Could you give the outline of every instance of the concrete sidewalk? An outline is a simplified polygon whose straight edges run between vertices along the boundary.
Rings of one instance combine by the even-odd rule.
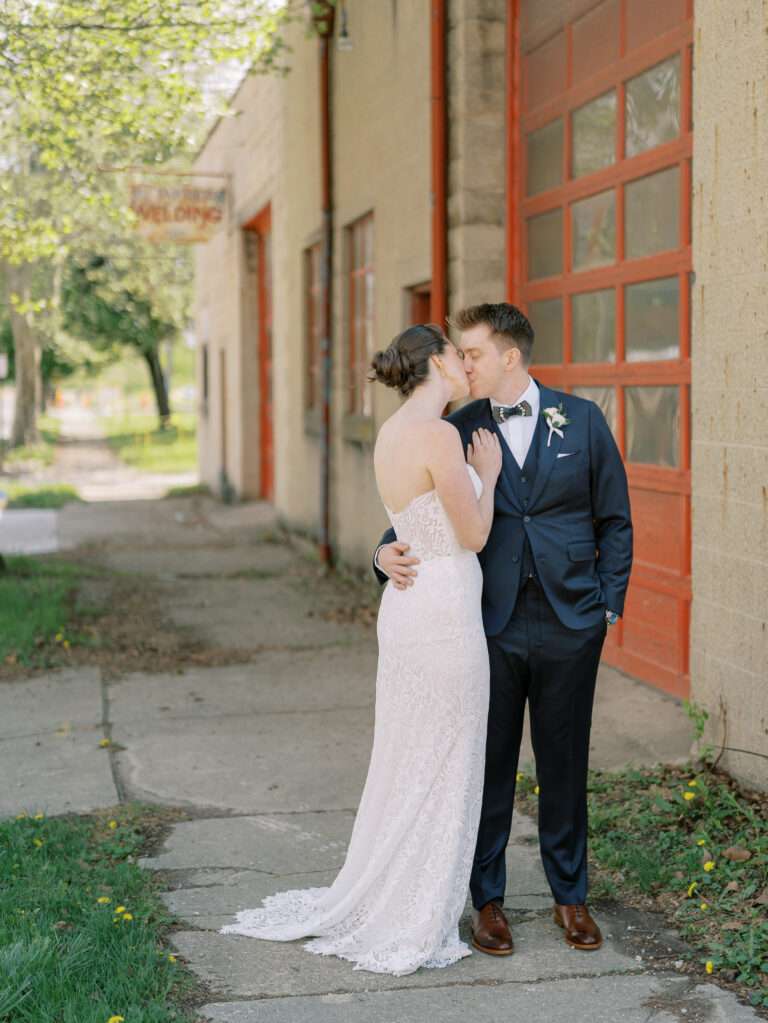
[[[192,629],[213,647],[251,649],[252,662],[163,674],[134,673],[107,684],[97,670],[61,672],[0,686],[0,813],[85,811],[132,799],[188,809],[190,819],[175,824],[162,850],[143,863],[161,874],[167,903],[182,923],[173,940],[180,956],[207,985],[211,999],[201,1012],[205,1019],[225,1023],[347,1023],[408,1023],[431,1018],[442,1023],[524,1018],[529,1023],[655,1023],[756,1020],[758,1015],[712,983],[700,984],[674,970],[685,954],[677,938],[655,919],[626,909],[599,915],[608,939],[602,952],[590,955],[568,950],[553,922],[532,821],[518,816],[509,850],[509,899],[517,951],[509,960],[475,954],[447,970],[422,970],[404,979],[369,974],[336,959],[311,956],[297,943],[282,945],[217,933],[236,911],[286,887],[328,885],[342,863],[370,753],[376,657],[375,630],[326,612],[344,597],[342,585],[319,578],[295,552],[264,535],[271,513],[259,505],[227,509],[199,501],[70,506],[59,524],[69,544],[99,541],[97,557],[104,565],[173,583],[168,615],[179,628]],[[593,736],[592,765],[607,767],[685,758],[690,744],[690,725],[676,702],[605,667],[601,670]],[[111,751],[98,748],[103,734],[113,739]]]

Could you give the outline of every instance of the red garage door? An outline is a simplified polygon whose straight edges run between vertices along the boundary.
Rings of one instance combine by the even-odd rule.
[[[536,331],[534,374],[548,385],[593,399],[604,411],[627,465],[635,526],[635,564],[623,623],[609,634],[606,661],[679,696],[687,694],[690,587],[690,241],[692,0],[509,0],[510,63],[508,192],[509,296],[526,308]]]

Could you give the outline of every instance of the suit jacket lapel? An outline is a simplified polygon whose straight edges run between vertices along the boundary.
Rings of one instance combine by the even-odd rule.
[[[557,407],[560,402],[558,395],[537,382],[540,392],[540,403],[539,420],[532,443],[538,443],[538,466],[535,481],[532,487],[529,503],[529,509],[533,508],[543,491],[556,460],[563,439],[556,433],[551,434],[543,414],[545,408],[553,406]],[[546,443],[549,437],[549,445]]]

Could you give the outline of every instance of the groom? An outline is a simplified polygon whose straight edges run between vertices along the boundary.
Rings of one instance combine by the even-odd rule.
[[[513,953],[513,940],[502,908],[506,884],[505,851],[510,833],[525,706],[527,700],[539,787],[539,840],[543,864],[554,899],[554,917],[570,947],[595,951],[602,943],[601,931],[587,909],[587,771],[592,708],[597,671],[607,628],[622,614],[632,559],[632,531],[626,474],[616,445],[602,412],[593,402],[546,388],[528,375],[535,333],[526,317],[513,305],[500,303],[466,307],[450,322],[461,331],[460,343],[473,400],[449,416],[468,448],[473,431],[481,427],[496,431],[502,441],[503,465],[496,488],[494,521],[486,546],[479,556],[484,575],[483,615],[490,660],[490,697],[483,804],[471,881],[473,946],[493,956]],[[373,563],[379,580],[401,589],[414,584],[417,562],[390,529],[382,538]]]

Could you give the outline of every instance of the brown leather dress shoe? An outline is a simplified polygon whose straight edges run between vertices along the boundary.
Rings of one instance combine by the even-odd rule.
[[[564,930],[566,943],[571,947],[578,950],[591,951],[599,949],[603,942],[602,935],[599,927],[590,914],[585,905],[564,905],[554,904],[554,920]]]
[[[514,950],[513,940],[508,923],[500,905],[493,901],[488,903],[479,910],[472,910],[472,922],[471,927],[473,947],[484,953],[497,956],[504,956],[511,955]]]

